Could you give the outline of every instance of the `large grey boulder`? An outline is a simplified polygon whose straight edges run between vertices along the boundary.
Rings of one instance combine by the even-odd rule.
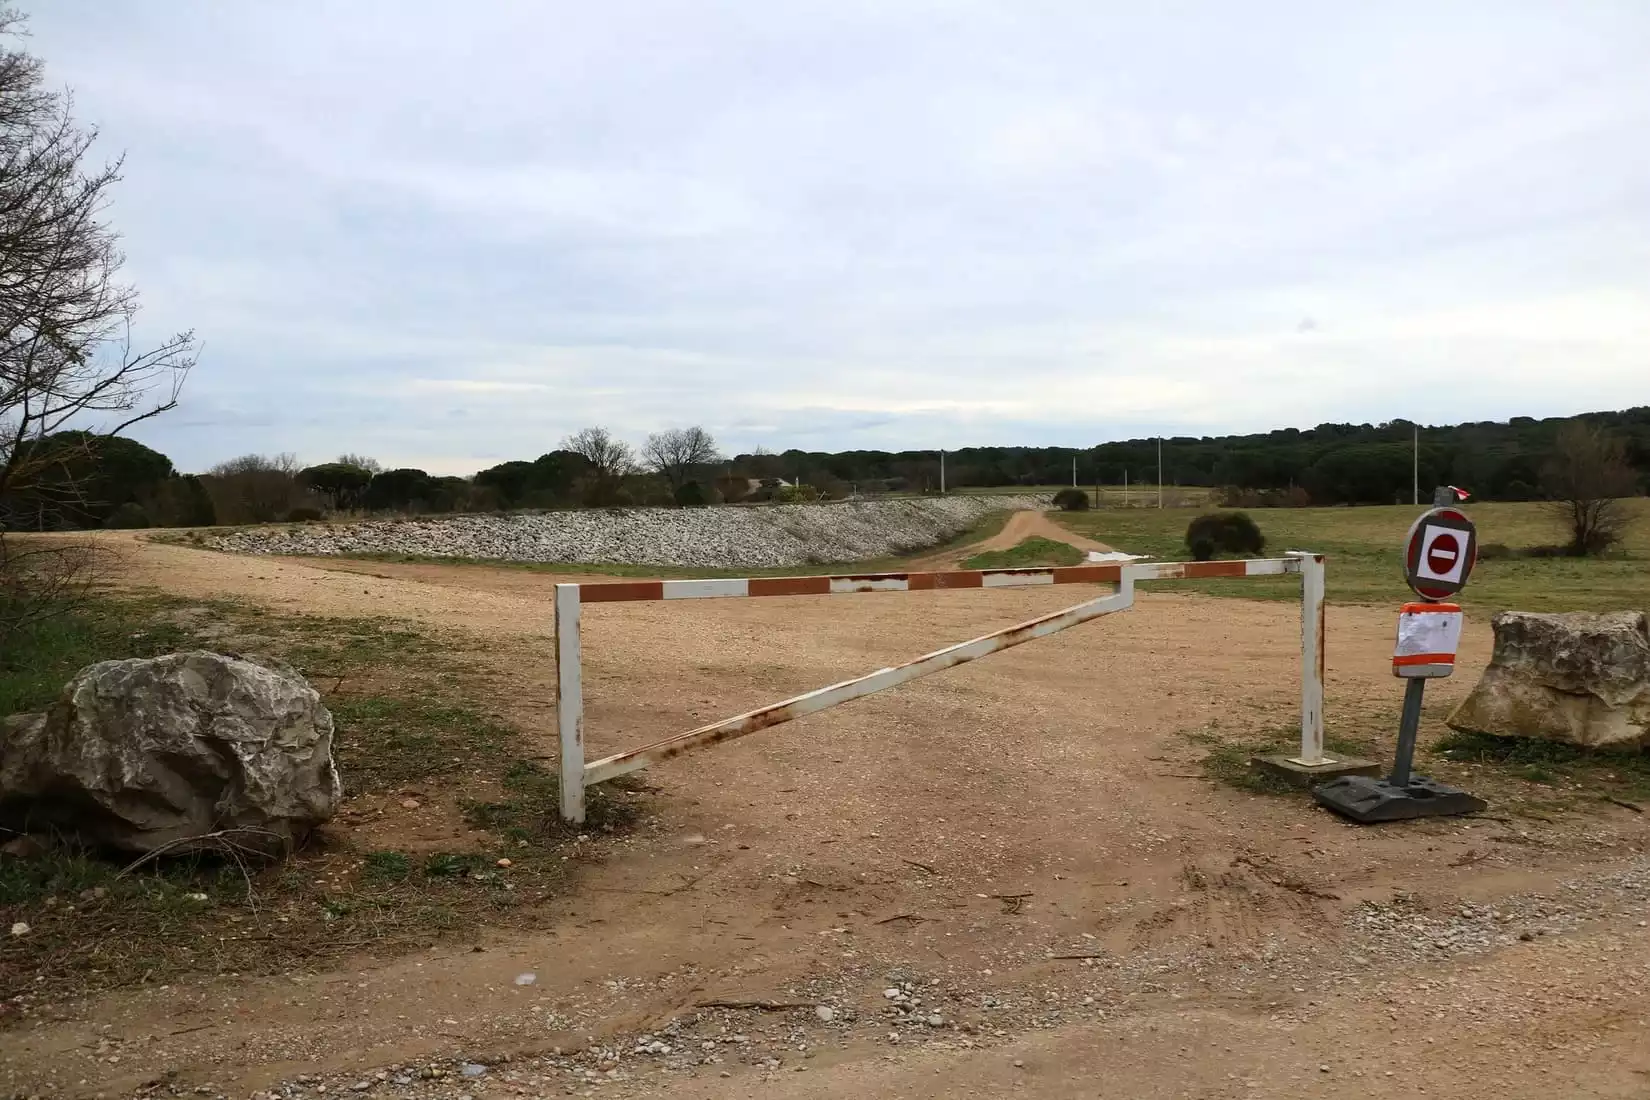
[[[1554,740],[1590,747],[1627,747],[1650,744],[1650,626],[1642,612],[1544,614],[1510,611],[1493,616],[1494,648],[1491,662],[1471,694],[1446,721],[1458,731]]]
[[[47,713],[13,716],[0,725],[0,826],[32,832],[55,831],[96,846],[144,854],[165,846],[170,853],[225,846],[219,841],[196,839],[227,831],[233,844],[267,854],[284,853],[335,812],[343,791],[332,757],[333,720],[316,691],[293,669],[275,661],[198,651],[153,658],[100,662],[79,671]]]

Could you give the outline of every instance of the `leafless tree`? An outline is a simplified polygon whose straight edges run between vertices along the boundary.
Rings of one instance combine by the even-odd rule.
[[[665,479],[673,494],[692,478],[697,468],[721,461],[714,438],[700,426],[686,428],[672,429],[649,435],[642,450],[643,461],[647,468],[660,475]]]
[[[14,45],[23,28],[17,11],[0,9],[0,501],[37,489],[47,468],[62,465],[63,454],[38,444],[47,436],[67,428],[88,428],[112,435],[175,407],[183,380],[197,357],[193,335],[181,332],[146,350],[134,346],[131,329],[139,306],[134,289],[117,278],[123,260],[114,231],[102,220],[111,186],[120,179],[120,160],[95,167],[86,158],[97,132],[75,123],[70,95],[46,87],[42,62]],[[73,496],[78,489],[54,477],[51,491]],[[18,553],[0,554],[19,577]],[[21,589],[7,583],[14,598]]]
[[[633,472],[636,464],[633,450],[630,445],[614,437],[606,428],[598,426],[584,429],[565,438],[561,444],[561,449],[577,454],[586,460],[595,471],[603,475],[618,477]]]
[[[383,471],[383,465],[377,460],[369,456],[350,453],[346,453],[338,456],[335,461],[342,465],[352,466],[366,471],[371,474],[376,474]]]
[[[218,522],[226,524],[263,523],[284,519],[295,507],[318,502],[296,481],[300,466],[295,454],[284,453],[271,456],[249,454],[215,465],[202,480],[212,499]]]
[[[1550,514],[1569,533],[1569,550],[1578,556],[1602,553],[1621,540],[1631,516],[1623,499],[1638,494],[1637,476],[1627,460],[1621,439],[1577,419],[1560,429],[1554,448],[1542,469],[1541,482]]]
[[[623,502],[621,493],[624,477],[636,471],[635,455],[630,445],[616,438],[605,428],[599,426],[584,429],[565,438],[559,449],[579,455],[589,466],[583,478],[583,498],[587,504],[602,506]]]

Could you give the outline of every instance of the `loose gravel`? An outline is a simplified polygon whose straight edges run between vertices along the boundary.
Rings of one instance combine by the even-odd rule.
[[[1643,912],[1650,899],[1650,862],[1640,858],[1606,871],[1560,883],[1554,892],[1508,895],[1492,905],[1462,904],[1428,913],[1411,897],[1360,905],[1347,915],[1339,943],[1306,944],[1288,937],[1268,936],[1236,957],[1194,942],[1116,955],[1091,945],[1039,942],[1035,934],[966,965],[849,967],[785,988],[781,1013],[710,1009],[684,1012],[652,1032],[603,1040],[580,1049],[523,1057],[484,1053],[391,1066],[374,1072],[300,1076],[254,1095],[254,1100],[321,1100],[330,1095],[370,1093],[400,1100],[478,1100],[491,1094],[645,1096],[677,1077],[724,1078],[753,1071],[766,1080],[782,1072],[805,1072],[817,1052],[843,1048],[849,1040],[870,1040],[893,1051],[989,1049],[1016,1036],[1077,1022],[1119,1019],[1137,1002],[1201,995],[1218,988],[1267,1006],[1272,1021],[1292,1027],[1308,1019],[1324,998],[1352,983],[1417,1022],[1436,1010],[1457,980],[1425,968],[1453,955],[1478,956],[1542,936],[1568,936],[1609,917]],[[1059,951],[1077,951],[1081,956],[1071,971],[1004,987],[993,973],[1022,972]],[[568,1006],[569,1014],[546,1017],[549,1029],[595,1028],[603,1014]],[[229,1100],[210,1086],[194,1092]],[[616,997],[629,983],[607,982]],[[680,982],[672,973],[660,985]],[[1460,1004],[1453,1011],[1479,1011]]]
[[[914,552],[957,537],[989,512],[1048,508],[1045,496],[1013,495],[750,507],[559,511],[534,514],[472,515],[425,519],[259,528],[220,535],[207,540],[213,548],[238,553],[316,556],[382,554],[517,561],[706,567],[778,567],[865,560]]]

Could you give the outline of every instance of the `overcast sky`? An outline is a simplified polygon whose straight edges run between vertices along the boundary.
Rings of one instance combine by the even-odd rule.
[[[571,430],[599,422],[634,441],[661,427],[702,422],[729,450],[1059,444],[1408,417],[1428,422],[1549,415],[1650,403],[1650,4],[1590,2],[1205,3],[841,0],[555,3],[268,0],[30,0],[34,49],[128,168],[112,207],[151,335],[193,326],[205,348],[181,409],[139,433],[189,470],[247,451],[293,451],[312,462],[349,450],[449,474],[546,451]]]

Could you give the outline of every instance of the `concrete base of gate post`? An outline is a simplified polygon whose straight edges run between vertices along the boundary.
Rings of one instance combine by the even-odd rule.
[[[1303,765],[1294,761],[1289,753],[1277,753],[1252,757],[1250,763],[1251,769],[1281,780],[1291,785],[1305,789],[1345,776],[1378,776],[1383,772],[1380,762],[1354,757],[1336,757],[1333,761],[1314,766]]]

